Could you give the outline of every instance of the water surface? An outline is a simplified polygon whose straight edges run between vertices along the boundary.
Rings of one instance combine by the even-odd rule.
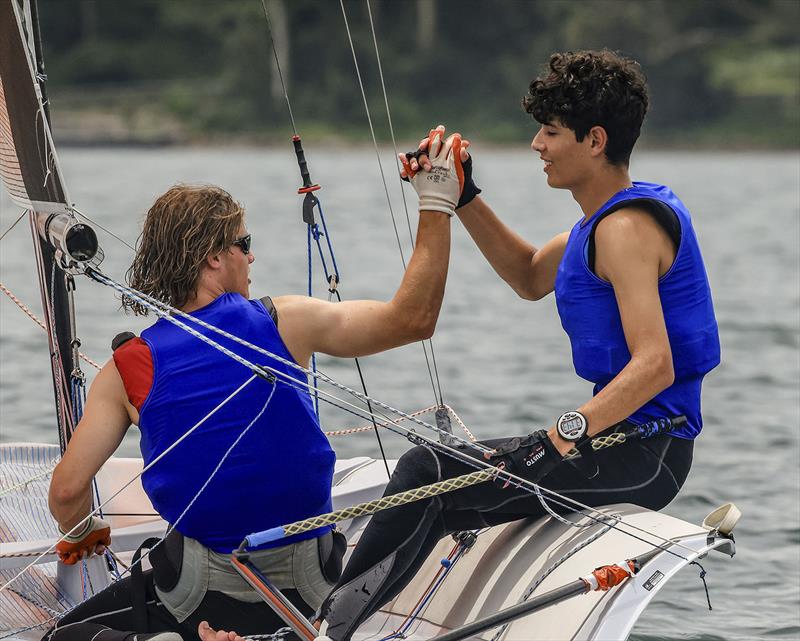
[[[691,209],[711,280],[722,343],[722,364],[707,377],[703,395],[705,428],[697,443],[693,471],[681,494],[665,511],[696,523],[721,502],[735,501],[745,514],[737,530],[738,555],[730,561],[717,554],[704,561],[714,611],[707,612],[703,587],[693,567],[671,581],[645,613],[634,633],[640,641],[687,639],[800,639],[800,467],[800,224],[800,159],[797,154],[670,153],[640,153],[631,168],[635,179],[668,183]],[[550,425],[559,414],[582,404],[591,392],[591,385],[575,376],[552,296],[538,303],[523,301],[498,279],[458,222],[454,223],[450,279],[433,346],[444,398],[481,439]],[[298,171],[289,145],[282,150],[169,149],[161,150],[63,150],[62,163],[71,197],[78,207],[133,245],[144,211],[160,193],[177,181],[219,183],[246,206],[254,240],[253,295],[306,292],[306,229],[301,220]],[[372,150],[307,150],[313,178],[318,181],[342,279],[343,298],[390,298],[400,280],[402,265],[382,183]],[[45,335],[4,296],[0,296],[0,440],[56,441]],[[569,193],[547,189],[539,160],[529,152],[476,151],[476,177],[488,201],[515,230],[538,245],[571,226],[580,215]],[[421,346],[413,345],[362,362],[370,393],[396,407],[412,410],[433,404],[434,397]],[[81,279],[78,283],[78,324],[84,352],[102,362],[109,357],[111,337],[123,330],[140,331],[147,323],[119,312],[117,299],[102,286]],[[0,279],[40,316],[41,312],[27,226],[19,224],[0,244]],[[106,273],[121,279],[132,257],[130,249],[101,231]],[[334,440],[338,456],[379,455],[372,433]],[[406,258],[409,254],[408,230],[398,183],[393,178],[388,185]],[[344,384],[359,385],[351,363],[321,357],[319,366]],[[355,418],[323,405],[322,414],[327,430],[359,423]],[[3,193],[0,210],[0,229],[5,230],[19,213]],[[397,456],[409,446],[399,437],[384,437],[389,455]],[[137,455],[137,435],[132,429],[119,453]],[[387,175],[394,176],[391,152],[383,157]],[[317,271],[315,293],[325,295],[324,280]]]

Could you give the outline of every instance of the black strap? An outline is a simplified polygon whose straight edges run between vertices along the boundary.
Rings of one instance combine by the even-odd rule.
[[[636,207],[644,210],[651,214],[656,221],[665,231],[674,243],[676,250],[680,245],[682,232],[680,222],[675,212],[664,202],[648,198],[639,198],[620,202],[601,214],[594,222],[589,237],[587,262],[590,270],[595,273],[596,252],[595,241],[595,234],[597,226],[604,218],[621,209],[631,207]]]
[[[129,331],[125,331],[118,334],[112,339],[111,345],[112,351],[115,351],[125,343],[137,336],[134,333]]]
[[[273,321],[276,327],[278,326],[278,316],[277,311],[272,300],[270,296],[265,296],[260,299],[266,310]]]
[[[343,567],[343,557],[347,547],[347,539],[342,533],[335,529],[317,538],[318,545],[319,561],[323,576],[329,584],[335,584],[339,579],[341,575]]]
[[[156,537],[152,537],[145,540],[136,551],[133,556],[131,566],[131,603],[135,622],[137,630],[148,630],[148,614],[146,602],[147,594],[146,584],[142,569],[141,558],[143,550],[150,550],[161,540]]]

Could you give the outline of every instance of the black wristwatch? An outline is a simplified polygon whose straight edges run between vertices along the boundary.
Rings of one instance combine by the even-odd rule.
[[[558,435],[563,439],[570,442],[576,442],[582,439],[587,433],[588,426],[586,417],[581,413],[577,411],[570,411],[564,413],[558,418],[556,426]]]

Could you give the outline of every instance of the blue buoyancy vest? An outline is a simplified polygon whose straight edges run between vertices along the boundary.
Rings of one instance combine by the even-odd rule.
[[[296,370],[186,320],[195,329],[248,360],[278,370],[299,382],[297,388],[278,380],[268,408],[236,446],[177,526],[179,531],[218,552],[227,553],[238,547],[247,534],[331,511],[331,488],[335,455],[317,420],[308,391],[301,388],[307,378]],[[154,374],[152,388],[140,412],[141,450],[146,466],[248,379],[253,373],[241,364],[162,318],[141,334],[152,352]],[[273,384],[257,377],[143,476],[143,488],[162,518],[174,524],[218,465],[225,452],[262,409],[273,388]],[[294,361],[262,303],[228,292],[191,315],[288,360]],[[331,529],[327,527],[284,539],[279,545],[318,536]]]
[[[624,368],[631,358],[625,338],[613,287],[591,271],[587,263],[587,246],[594,227],[607,211],[618,209],[624,202],[639,200],[655,201],[667,205],[676,215],[681,227],[681,238],[673,265],[659,280],[658,287],[672,353],[675,378],[674,383],[632,414],[629,420],[639,424],[659,417],[685,415],[688,421],[686,426],[675,432],[675,436],[691,439],[697,436],[702,428],[701,405],[701,386],[704,375],[720,363],[720,343],[707,275],[689,213],[683,203],[666,186],[636,181],[632,187],[617,193],[587,220],[582,218],[572,229],[556,275],[555,294],[562,325],[570,339],[576,374],[595,384],[594,393],[598,393]]]

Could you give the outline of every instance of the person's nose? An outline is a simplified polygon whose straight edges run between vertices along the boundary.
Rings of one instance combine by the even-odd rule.
[[[544,150],[545,147],[544,142],[543,129],[540,129],[537,133],[532,140],[531,145],[532,150],[537,153],[541,154]]]

